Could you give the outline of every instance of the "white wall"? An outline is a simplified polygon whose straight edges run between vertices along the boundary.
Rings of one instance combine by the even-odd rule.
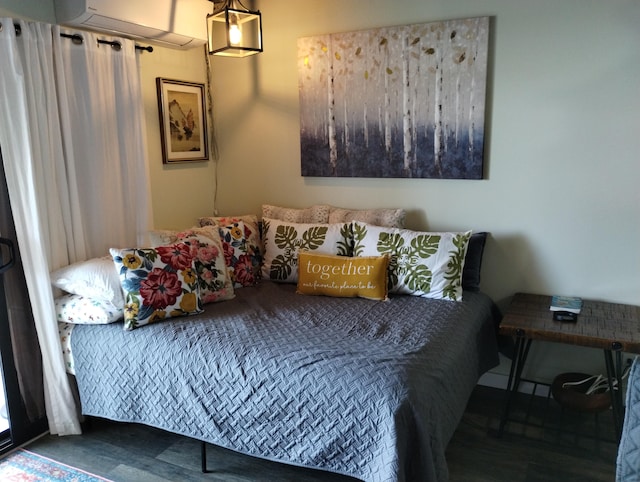
[[[214,206],[215,162],[196,162],[167,165],[162,163],[162,157],[156,87],[156,77],[205,83],[207,78],[204,51],[201,47],[185,51],[154,46],[154,53],[143,52],[140,56],[141,78],[146,116],[146,125],[155,227],[165,229],[180,229],[194,225],[198,216],[210,215]],[[0,16],[20,18],[56,24],[54,4],[53,0],[0,0]],[[139,44],[148,45],[144,41]]]
[[[50,23],[55,23],[55,17],[53,0],[0,0],[0,16],[15,17],[31,20],[35,20]]]
[[[220,149],[218,209],[223,213],[258,212],[264,202],[298,207],[321,202],[354,207],[397,206],[410,210],[409,226],[418,229],[479,229],[491,231],[483,280],[484,288],[500,301],[519,290],[546,293],[562,293],[640,304],[640,191],[637,187],[640,174],[637,137],[640,130],[640,49],[640,3],[621,0],[608,2],[582,1],[448,1],[400,0],[395,1],[339,0],[307,1],[304,9],[293,8],[287,0],[271,0],[257,3],[263,13],[265,53],[250,59],[215,59],[213,64],[214,98]],[[480,15],[492,16],[491,69],[488,97],[486,179],[481,181],[413,179],[360,179],[302,178],[300,174],[296,41],[300,36]]]
[[[206,84],[205,53],[204,48],[196,48],[186,51],[155,47],[153,53],[143,53],[140,58],[142,87],[146,114],[148,147],[154,218],[154,226],[159,229],[182,229],[195,225],[198,216],[211,215],[214,208],[215,165],[214,161],[170,164],[163,164],[159,124],[156,82],[157,77],[201,83]]]
[[[354,207],[403,207],[409,211],[408,226],[415,229],[470,229],[491,231],[483,271],[483,288],[503,307],[515,291],[559,293],[640,305],[640,164],[638,155],[640,127],[640,3],[634,0],[571,0],[557,1],[441,0],[305,0],[304,6],[287,0],[257,1],[263,15],[265,52],[248,59],[212,58],[215,124],[219,145],[217,210],[222,214],[259,213],[262,202],[297,207],[320,203]],[[300,174],[296,39],[302,36],[475,16],[492,17],[489,90],[487,98],[486,179],[479,181],[418,179],[355,179],[303,178]],[[201,49],[185,52],[159,48],[140,58],[146,110],[155,221],[157,228],[180,228],[192,225],[196,217],[213,213],[216,163],[162,166],[154,78],[158,76],[205,83],[206,73]],[[539,361],[536,373],[545,379],[563,369],[602,370],[602,356],[597,350],[540,345],[532,353],[532,366]],[[0,15],[22,15],[52,22],[51,0],[34,1],[43,9],[31,8],[19,0],[0,0]]]
[[[299,207],[321,202],[353,207],[402,207],[410,210],[409,228],[434,230],[457,229],[489,230],[492,234],[485,256],[482,286],[503,307],[515,291],[568,294],[640,305],[640,162],[638,137],[640,133],[640,3],[633,1],[536,0],[530,1],[467,0],[454,2],[443,0],[349,0],[307,0],[303,9],[287,0],[258,1],[263,14],[265,52],[250,59],[214,59],[214,98],[220,149],[218,210],[225,214],[259,212],[262,202]],[[413,179],[358,179],[302,178],[300,172],[296,39],[302,36],[474,16],[492,16],[487,125],[486,179],[481,181]],[[538,344],[531,354],[538,375],[547,379],[562,370],[603,370],[602,355],[596,350]]]

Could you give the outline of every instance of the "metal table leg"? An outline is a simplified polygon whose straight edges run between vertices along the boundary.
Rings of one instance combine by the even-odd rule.
[[[620,348],[614,343],[611,349],[605,349],[604,351],[608,385],[611,396],[612,409],[617,438],[619,441],[621,436],[623,423],[623,419],[622,384],[622,353]],[[616,356],[614,365],[613,354],[614,350]]]
[[[201,442],[201,469],[202,473],[207,473],[211,472],[207,469],[207,463],[206,446],[206,442],[202,441]]]
[[[506,393],[506,397],[502,415],[498,432],[498,437],[502,436],[508,417],[513,396],[519,387],[522,373],[532,341],[532,339],[527,339],[522,336],[517,336],[516,339],[515,352],[511,364]]]

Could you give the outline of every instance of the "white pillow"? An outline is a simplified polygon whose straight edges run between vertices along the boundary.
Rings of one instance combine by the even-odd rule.
[[[76,324],[106,324],[115,322],[123,318],[123,306],[115,306],[109,301],[93,299],[73,294],[68,294],[55,299],[56,318],[58,322],[62,322]]]
[[[298,251],[302,249],[318,253],[348,256],[350,251],[350,225],[341,223],[333,224],[317,224],[291,223],[273,219],[263,218],[264,260],[262,271],[262,277],[269,280],[293,283],[298,282]]]
[[[118,273],[110,255],[105,257],[95,258],[72,264],[54,271],[50,274],[52,285],[68,293],[94,299],[107,301],[118,307],[124,307],[124,297]]]
[[[405,294],[430,298],[458,301],[462,300],[462,278],[465,259],[471,232],[419,232],[402,229],[381,227],[359,222],[353,222],[352,227],[354,245],[353,256],[377,256],[388,253],[391,257],[389,265],[389,293]]]

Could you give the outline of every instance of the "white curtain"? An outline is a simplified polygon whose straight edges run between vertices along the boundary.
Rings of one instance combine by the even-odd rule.
[[[70,263],[107,254],[109,246],[131,246],[143,239],[150,226],[151,210],[143,109],[138,66],[133,41],[118,39],[123,48],[117,52],[109,45],[98,43],[99,35],[77,31],[84,39],[82,45],[62,36],[58,26],[1,18],[0,44],[0,143],[12,210],[43,360],[45,399],[50,431],[59,435],[80,433],[77,412],[65,370],[57,329],[49,271]],[[20,25],[21,35],[16,35],[13,23]]]

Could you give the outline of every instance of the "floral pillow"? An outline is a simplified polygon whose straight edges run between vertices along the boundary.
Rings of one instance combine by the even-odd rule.
[[[58,322],[62,322],[76,324],[107,324],[115,322],[123,318],[123,311],[122,306],[116,306],[111,302],[104,300],[85,297],[74,294],[66,294],[55,299],[56,318]]]
[[[354,221],[352,228],[354,248],[353,256],[373,256],[387,253],[391,257],[389,267],[389,292],[439,299],[458,301],[462,300],[462,279],[465,257],[472,232],[419,232],[402,229],[380,227]]]
[[[124,318],[124,330],[130,330],[171,317],[196,314],[202,312],[198,279],[191,247],[183,243],[177,243],[172,245],[149,248],[109,249],[120,277],[122,287],[125,293]]]
[[[263,222],[263,232],[265,252],[262,273],[263,278],[276,281],[296,283],[298,279],[298,250],[306,250],[326,254],[346,256],[350,255],[350,225],[341,223],[333,224],[316,224],[292,223],[266,218]]]
[[[225,261],[235,288],[255,285],[260,278],[260,269],[263,257],[258,219],[256,215],[245,215],[232,217],[205,217],[199,218],[199,225],[204,226],[218,226],[225,255]]]
[[[256,264],[261,257],[255,256],[255,251],[250,248],[246,226],[241,220],[227,226],[222,226],[218,228],[222,242],[224,253],[225,263],[234,287],[239,287],[254,286],[258,281],[260,277],[260,265]]]
[[[176,234],[176,239],[190,247],[198,279],[201,300],[203,304],[231,299],[234,295],[233,282],[226,267],[223,244],[217,227],[211,226],[193,228]]]
[[[66,372],[72,375],[75,375],[75,366],[71,349],[70,339],[73,329],[75,325],[70,323],[58,323],[58,332],[62,350],[63,358],[65,364]]]

